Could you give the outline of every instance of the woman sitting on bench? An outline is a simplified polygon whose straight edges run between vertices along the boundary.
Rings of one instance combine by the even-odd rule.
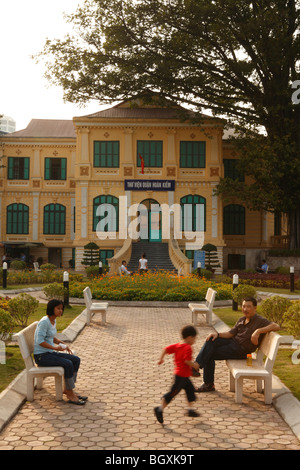
[[[80,363],[80,358],[74,355],[67,345],[62,341],[55,337],[57,332],[56,327],[56,318],[63,316],[64,307],[63,302],[57,299],[53,299],[48,302],[46,311],[47,315],[40,320],[35,331],[34,344],[34,358],[37,365],[43,367],[60,366],[64,368],[65,389],[64,391],[70,403],[78,405],[84,405],[88,397],[78,396],[74,391],[76,379]]]

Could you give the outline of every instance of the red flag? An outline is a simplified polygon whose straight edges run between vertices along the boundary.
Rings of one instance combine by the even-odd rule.
[[[139,154],[139,157],[141,161],[141,171],[143,175],[144,173],[144,161],[143,157]]]

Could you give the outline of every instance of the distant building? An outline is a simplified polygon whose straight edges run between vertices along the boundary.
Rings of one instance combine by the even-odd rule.
[[[217,273],[230,269],[254,268],[274,244],[274,214],[249,210],[236,200],[226,202],[214,194],[214,190],[222,176],[245,178],[237,173],[235,165],[237,158],[230,139],[224,132],[224,121],[204,115],[202,124],[192,123],[193,114],[189,112],[190,121],[182,121],[180,114],[183,108],[171,106],[163,107],[125,101],[118,105],[88,116],[76,117],[72,120],[32,120],[26,129],[0,136],[0,158],[3,154],[5,168],[0,168],[0,240],[13,259],[22,253],[67,268],[71,259],[77,271],[83,270],[82,262],[85,244],[95,241],[99,247],[101,261],[110,263],[111,272],[116,272],[123,259],[130,260],[132,250],[139,241],[129,235],[129,228],[135,228],[136,215],[140,213],[140,241],[168,243],[170,256],[175,267],[187,273],[196,251],[209,242],[217,247],[218,263]],[[204,239],[189,246],[186,242],[198,231],[204,234]],[[182,211],[170,214],[167,210],[174,207]]]
[[[11,133],[16,131],[16,121],[10,117],[5,115],[2,116],[4,117],[0,117],[0,133]]]

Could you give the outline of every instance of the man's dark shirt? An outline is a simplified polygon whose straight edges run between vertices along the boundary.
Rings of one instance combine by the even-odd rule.
[[[238,320],[233,328],[229,331],[233,336],[235,340],[241,347],[246,353],[251,353],[255,351],[260,344],[263,338],[263,335],[260,335],[258,345],[254,345],[251,341],[251,337],[256,329],[265,327],[271,324],[271,322],[257,314],[255,314],[247,324],[245,324],[246,316],[242,317]]]

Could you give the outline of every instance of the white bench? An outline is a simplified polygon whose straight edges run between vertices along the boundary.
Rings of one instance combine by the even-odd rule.
[[[93,302],[92,297],[91,291],[89,287],[86,287],[83,291],[87,312],[87,325],[89,325],[91,320],[91,315],[95,313],[101,313],[101,319],[102,319],[101,323],[103,326],[106,322],[106,314],[108,306],[108,303],[102,302]]]
[[[40,270],[39,265],[37,262],[34,262],[33,265],[36,273],[37,272],[41,272],[41,268]]]
[[[235,399],[236,403],[242,403],[243,391],[243,378],[256,380],[256,391],[262,393],[262,381],[264,381],[264,398],[265,404],[272,404],[272,372],[280,341],[282,337],[278,334],[274,332],[270,332],[265,334],[260,346],[256,353],[256,359],[252,358],[252,366],[247,366],[247,360],[236,360],[230,359],[225,362],[229,369],[229,390],[235,393]]]
[[[38,321],[36,321],[18,333],[14,335],[17,339],[26,368],[27,386],[27,399],[32,402],[34,398],[34,394],[35,378],[36,380],[38,389],[42,388],[44,377],[53,376],[55,377],[56,394],[56,400],[63,400],[63,389],[64,369],[61,367],[37,367],[35,364],[32,356],[34,348],[34,336]]]
[[[206,321],[208,325],[212,325],[212,315],[213,307],[216,295],[216,291],[211,288],[208,288],[205,299],[206,300],[206,304],[197,304],[189,303],[188,306],[192,312],[192,322],[195,326],[197,323],[197,315],[200,314],[205,314],[206,316]]]

